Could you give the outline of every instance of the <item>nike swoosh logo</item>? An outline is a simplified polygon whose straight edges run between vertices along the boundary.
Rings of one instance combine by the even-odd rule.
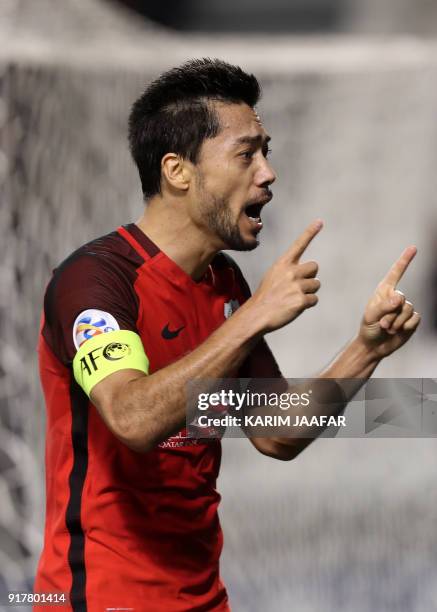
[[[164,339],[168,340],[176,338],[185,326],[181,326],[180,328],[174,330],[170,330],[169,327],[169,323],[167,323],[167,324],[162,330],[161,334]]]

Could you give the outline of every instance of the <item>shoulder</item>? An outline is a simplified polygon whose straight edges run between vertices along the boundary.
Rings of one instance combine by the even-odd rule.
[[[143,264],[142,258],[118,232],[115,231],[93,240],[77,249],[56,267],[47,287],[45,298],[45,304],[63,294],[70,294],[78,290],[82,291],[91,289],[98,286],[105,286],[107,290],[115,286],[132,284],[136,276],[136,269]]]
[[[135,331],[138,312],[138,301],[134,286],[138,268],[143,261],[133,248],[115,231],[88,243],[79,248],[68,257],[54,270],[53,275],[47,287],[44,299],[44,321],[43,334],[54,352],[65,362],[70,361],[76,349],[74,342],[78,319],[83,319],[87,325],[97,325],[94,321],[102,322],[111,327]]]
[[[115,231],[93,240],[80,247],[59,264],[53,273],[53,279],[55,282],[66,275],[72,276],[80,271],[85,274],[94,272],[99,269],[103,271],[113,269],[132,267],[137,267],[143,263],[143,259],[121,235]]]

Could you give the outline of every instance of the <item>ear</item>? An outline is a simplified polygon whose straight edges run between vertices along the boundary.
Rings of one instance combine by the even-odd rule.
[[[192,175],[191,168],[191,164],[175,153],[166,153],[161,160],[161,168],[162,176],[171,187],[178,190],[187,191],[189,187]]]

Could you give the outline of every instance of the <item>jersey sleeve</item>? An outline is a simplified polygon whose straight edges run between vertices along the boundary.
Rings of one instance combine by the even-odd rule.
[[[91,253],[83,253],[68,260],[57,269],[47,289],[44,304],[44,319],[43,334],[54,355],[66,366],[74,366],[74,374],[77,381],[88,395],[94,385],[110,373],[122,369],[134,367],[148,373],[148,361],[136,325],[138,314],[138,300],[131,280],[119,267],[109,260]]]

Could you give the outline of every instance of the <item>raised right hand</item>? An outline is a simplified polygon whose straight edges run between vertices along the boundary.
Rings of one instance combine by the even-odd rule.
[[[316,293],[320,287],[320,282],[316,277],[318,270],[318,264],[314,261],[300,263],[300,259],[308,246],[324,225],[320,219],[310,224],[297,240],[290,247],[272,266],[267,272],[252,297],[246,304],[254,309],[254,314],[262,326],[263,332],[267,333],[283,327],[299,316],[303,311],[316,305],[318,301]]]

